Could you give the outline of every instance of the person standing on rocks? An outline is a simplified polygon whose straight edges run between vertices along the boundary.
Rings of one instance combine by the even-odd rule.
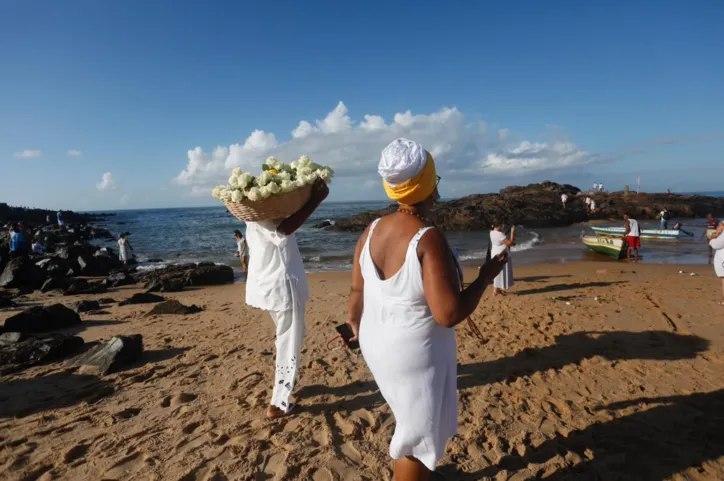
[[[133,252],[133,248],[130,243],[127,237],[130,234],[126,233],[121,233],[118,240],[119,254],[119,260],[125,265],[127,265],[129,257],[130,257],[128,251]]]
[[[56,215],[58,226],[62,226],[65,224],[63,219],[62,214],[60,210],[58,210]]]
[[[499,223],[490,231],[491,254],[493,258],[502,253],[506,253],[508,261],[505,266],[495,278],[493,284],[494,288],[493,293],[494,296],[502,295],[501,296],[507,295],[505,291],[514,285],[512,262],[510,255],[510,248],[515,245],[515,226],[511,226],[509,238],[505,233],[505,224]]]
[[[624,237],[628,245],[627,250],[627,260],[631,260],[632,249],[635,254],[635,261],[639,261],[640,235],[640,228],[637,221],[629,216],[628,213],[624,213],[623,218],[625,222],[625,228]]]
[[[561,196],[561,200],[564,211],[566,208],[566,204],[568,199],[568,195],[565,193],[564,192]]]
[[[247,222],[246,238],[249,249],[254,251],[254,257],[250,257],[246,286],[246,302],[249,306],[268,311],[276,327],[276,357],[275,376],[271,402],[266,412],[266,418],[278,418],[289,414],[294,406],[290,401],[300,363],[301,350],[305,333],[305,305],[309,298],[308,286],[301,254],[296,240],[295,233],[327,197],[329,190],[325,182],[319,179],[313,186],[311,197],[301,209],[286,219],[271,221]]]
[[[236,256],[240,258],[241,266],[243,273],[247,273],[248,269],[248,263],[249,259],[247,243],[245,238],[240,230],[235,230],[234,234],[237,244],[237,249]]]
[[[29,249],[28,241],[26,237],[26,233],[22,230],[18,224],[14,223],[10,231],[10,245],[9,258],[15,258],[28,255]]]

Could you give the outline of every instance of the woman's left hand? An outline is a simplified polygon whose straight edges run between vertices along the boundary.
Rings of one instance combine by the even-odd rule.
[[[353,333],[353,337],[350,340],[350,342],[358,341],[359,333],[360,321],[355,321],[349,320],[346,322],[351,328]]]

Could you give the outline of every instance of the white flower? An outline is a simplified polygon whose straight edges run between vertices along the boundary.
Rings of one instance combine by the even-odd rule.
[[[231,197],[231,200],[234,202],[240,202],[242,201],[244,197],[242,192],[239,190],[233,190]]]
[[[295,189],[295,185],[292,181],[288,180],[282,180],[280,185],[281,191],[285,193],[290,192]]]
[[[250,201],[257,201],[261,199],[260,190],[258,187],[251,187],[246,194]]]
[[[233,187],[238,187],[238,176],[234,175],[233,175],[228,179],[228,183]]]
[[[306,176],[311,175],[313,171],[308,167],[304,166],[297,168],[297,176]]]
[[[242,173],[238,178],[238,185],[241,189],[245,189],[250,186],[250,185],[252,181],[253,177],[251,174],[247,173]]]
[[[289,172],[285,171],[282,171],[276,176],[279,181],[288,180],[292,179],[291,178],[291,174]]]
[[[242,175],[242,170],[239,168],[234,168],[232,171],[232,175],[237,176],[237,177]]]
[[[291,162],[290,167],[295,170],[298,168],[298,163],[296,161],[292,161],[294,162]]]
[[[267,166],[272,169],[279,170],[281,169],[283,165],[281,161],[272,156],[271,156],[267,158],[266,163]]]
[[[226,201],[230,200],[232,195],[232,191],[225,187],[221,189],[220,196],[221,199]]]
[[[302,180],[304,179],[298,177],[293,183],[298,188],[304,187],[306,184],[305,180]]]
[[[267,185],[272,179],[272,175],[265,171],[266,172],[262,172],[256,179],[256,182],[258,186],[262,187]]]
[[[272,193],[270,188],[267,184],[267,186],[260,187],[259,190],[260,196],[264,199],[270,197]]]
[[[214,198],[219,199],[221,198],[221,189],[225,188],[222,186],[217,186],[213,188],[211,194]]]
[[[281,190],[280,185],[274,182],[270,182],[267,186],[272,194],[276,194],[280,192]]]
[[[302,155],[298,160],[298,165],[301,166],[307,166],[311,164],[311,159],[306,155]]]

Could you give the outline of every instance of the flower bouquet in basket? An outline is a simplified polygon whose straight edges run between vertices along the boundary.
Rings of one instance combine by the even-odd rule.
[[[253,221],[274,220],[288,217],[298,211],[310,198],[313,184],[319,179],[330,184],[335,173],[331,168],[315,164],[307,155],[303,155],[295,162],[286,164],[270,156],[262,166],[262,172],[256,176],[237,168],[233,169],[228,185],[215,187],[212,191],[212,196],[221,200],[233,215],[243,221]]]

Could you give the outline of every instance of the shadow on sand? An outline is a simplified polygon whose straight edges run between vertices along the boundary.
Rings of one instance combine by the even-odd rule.
[[[544,293],[557,292],[576,289],[600,287],[608,287],[620,284],[626,284],[628,281],[613,281],[609,282],[596,282],[582,283],[560,284],[556,284],[544,287],[517,291],[512,291],[516,295],[527,295]]]
[[[554,463],[561,468],[544,478],[550,481],[587,480],[661,481],[693,466],[698,472],[696,479],[719,479],[720,472],[710,472],[705,464],[724,456],[724,389],[712,392],[654,398],[643,398],[611,404],[598,409],[614,413],[631,406],[639,406],[647,409],[606,422],[594,424],[565,436],[559,434],[536,448],[529,448],[522,456],[514,455],[506,456],[495,466],[473,473],[463,473],[448,465],[440,469],[449,479],[470,480],[488,477],[497,479],[498,472],[506,470],[506,478],[531,465]],[[560,461],[569,453],[575,453],[582,461],[572,466]],[[530,479],[538,479],[531,473]]]

